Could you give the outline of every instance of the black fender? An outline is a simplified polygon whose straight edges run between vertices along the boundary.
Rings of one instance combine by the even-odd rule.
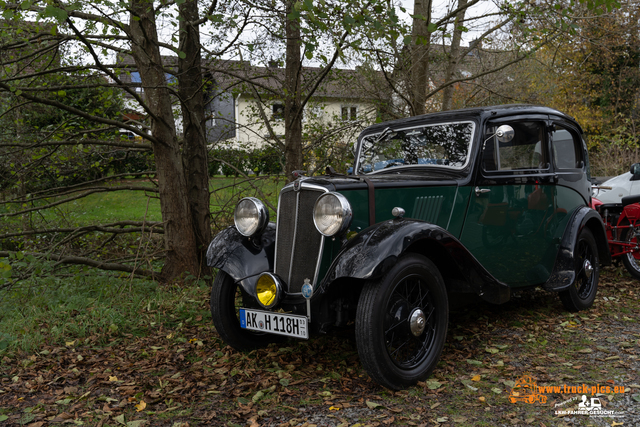
[[[255,296],[255,281],[262,272],[274,272],[274,256],[276,229],[275,223],[270,222],[260,236],[250,238],[240,234],[234,226],[229,227],[217,234],[209,245],[207,252],[207,262],[208,266],[219,269],[227,273],[234,281],[239,283],[249,295]]]
[[[542,288],[551,291],[561,291],[566,289],[573,285],[575,281],[574,255],[575,247],[579,234],[586,226],[593,234],[597,244],[600,264],[605,266],[611,264],[611,257],[605,227],[600,214],[596,211],[589,207],[585,206],[576,210],[573,214],[566,227],[558,249],[555,263],[551,275]]]
[[[377,224],[364,230],[345,245],[332,264],[320,287],[324,291],[336,280],[342,278],[351,278],[374,280],[383,276],[403,253],[410,251],[420,253],[432,259],[440,270],[450,291],[461,292],[472,292],[493,303],[504,303],[510,299],[510,288],[492,276],[455,236],[439,226],[420,220],[398,218]]]

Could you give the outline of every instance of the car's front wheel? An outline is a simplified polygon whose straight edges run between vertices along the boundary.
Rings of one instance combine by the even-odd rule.
[[[237,350],[244,351],[264,347],[270,343],[284,340],[282,336],[254,332],[240,327],[239,312],[239,308],[248,306],[248,297],[243,292],[241,287],[224,271],[220,270],[217,274],[212,287],[210,305],[213,323],[220,337],[229,345]]]
[[[439,360],[446,338],[448,322],[448,299],[443,279],[436,266],[428,258],[415,254],[407,254],[402,257],[381,280],[367,284],[361,294],[357,310],[356,323],[356,342],[361,363],[369,375],[378,383],[390,389],[401,389],[427,378],[434,369]]]
[[[566,290],[559,293],[560,298],[566,310],[573,312],[584,310],[591,307],[595,299],[597,291],[599,275],[599,261],[597,247],[595,239],[590,229],[584,228],[580,233],[575,247],[574,256],[575,279],[573,285]]]

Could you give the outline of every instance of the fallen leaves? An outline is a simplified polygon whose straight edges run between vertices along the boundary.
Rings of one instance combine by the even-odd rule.
[[[502,425],[502,415],[517,410],[518,417],[508,418],[507,425],[555,425],[552,409],[543,406],[509,402],[509,394],[517,378],[526,372],[535,372],[542,384],[549,385],[568,378],[575,382],[598,382],[637,370],[639,361],[627,357],[637,351],[639,336],[617,328],[628,327],[622,320],[604,316],[597,308],[588,312],[588,317],[571,316],[562,311],[555,298],[513,303],[512,307],[486,309],[481,307],[452,318],[450,326],[452,333],[434,375],[408,390],[390,393],[373,383],[360,367],[355,346],[343,338],[325,337],[244,353],[235,352],[221,342],[212,327],[185,322],[179,329],[159,329],[145,337],[107,337],[107,346],[79,339],[41,349],[37,355],[21,354],[2,359],[0,370],[0,420],[13,425],[25,420],[25,408],[35,408],[28,423],[58,423],[136,427],[164,424],[173,427],[188,427],[189,422],[200,425],[213,425],[224,416],[228,426],[256,427],[262,425],[313,425],[319,419],[332,419],[334,425],[353,426],[431,425],[435,423],[453,425]],[[630,384],[628,397],[640,403],[640,384]],[[581,341],[575,341],[586,330],[583,325],[593,328]],[[613,366],[620,362],[628,364],[616,371]],[[598,370],[580,369],[594,366],[598,356]],[[545,341],[558,344],[552,350]],[[530,311],[526,304],[535,304]]]
[[[367,400],[365,403],[367,404],[365,405],[371,409],[384,408],[384,405],[381,404],[377,402]]]
[[[426,381],[426,383],[427,387],[431,390],[435,390],[441,387],[443,384],[438,381],[435,379],[430,379]]]
[[[136,411],[139,412],[143,411],[146,407],[147,405],[145,401],[143,400],[142,400],[137,404],[135,405]]]

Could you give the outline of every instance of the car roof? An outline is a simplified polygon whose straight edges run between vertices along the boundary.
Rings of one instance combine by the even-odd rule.
[[[380,123],[369,127],[363,133],[370,134],[380,132],[388,127],[394,128],[432,122],[456,121],[463,119],[472,119],[485,120],[491,118],[497,118],[525,114],[533,114],[556,115],[572,122],[582,131],[579,125],[573,117],[552,108],[542,106],[525,104],[505,104],[496,106],[476,107],[432,113],[404,118]]]

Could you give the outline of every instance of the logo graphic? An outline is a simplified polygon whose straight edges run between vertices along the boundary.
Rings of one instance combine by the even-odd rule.
[[[538,386],[535,379],[529,375],[524,375],[517,379],[513,388],[509,396],[509,400],[513,403],[521,401],[531,404],[538,402],[544,405],[547,401],[547,396],[543,393],[566,394],[577,394],[577,395],[554,405],[555,411],[555,415],[563,416],[570,415],[586,415],[590,417],[604,417],[617,418],[625,416],[624,412],[606,409],[599,397],[594,397],[588,398],[586,393],[593,395],[616,393],[624,393],[625,389],[623,385],[608,386],[598,385],[590,386],[583,384],[575,386],[566,384],[559,386]],[[572,403],[578,401],[576,406],[568,405]],[[577,397],[581,394],[581,398]],[[560,408],[566,406],[566,408]]]
[[[313,287],[310,283],[310,279],[306,278],[305,277],[304,282],[304,283],[301,290],[302,294],[306,299],[310,299],[313,294]]]
[[[512,389],[509,398],[509,400],[513,403],[520,401],[528,403],[533,403],[538,402],[544,404],[547,400],[547,396],[539,393],[536,381],[530,375],[525,375],[516,380],[515,386]]]
[[[586,395],[582,395],[582,401],[578,404],[578,408],[581,410],[593,411],[594,410],[600,410],[602,407],[602,405],[599,398],[591,398],[591,399],[590,403]]]

